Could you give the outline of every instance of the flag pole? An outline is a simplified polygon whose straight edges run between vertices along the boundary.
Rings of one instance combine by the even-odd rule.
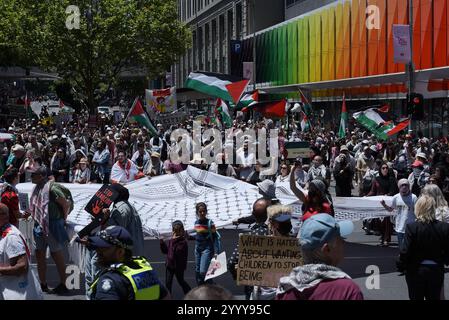
[[[122,131],[130,114],[134,107],[137,99],[137,97],[136,97],[126,117],[124,120],[123,124],[120,130],[121,131]]]

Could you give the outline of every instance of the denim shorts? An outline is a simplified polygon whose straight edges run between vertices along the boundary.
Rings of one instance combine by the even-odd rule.
[[[51,253],[57,252],[63,250],[64,246],[65,243],[61,243],[56,240],[50,233],[46,236],[42,233],[38,235],[34,234],[34,239],[33,244],[35,249],[40,251],[44,251],[49,247]]]

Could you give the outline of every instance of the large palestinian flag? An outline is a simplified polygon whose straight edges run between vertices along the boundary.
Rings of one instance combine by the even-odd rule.
[[[386,121],[382,118],[378,112],[378,110],[374,108],[371,108],[364,111],[358,112],[353,115],[357,122],[375,134],[376,137],[380,139],[387,140],[391,136],[405,129],[409,125],[410,121],[409,119],[402,121],[396,125],[395,125],[393,121]]]
[[[232,102],[236,105],[238,103],[250,80],[248,80],[224,74],[204,72],[191,72],[185,84],[185,87],[223,100]]]

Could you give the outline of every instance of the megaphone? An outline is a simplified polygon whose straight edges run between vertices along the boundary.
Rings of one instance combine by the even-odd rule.
[[[301,110],[301,105],[299,103],[295,103],[294,106],[290,111],[293,112],[300,112]]]

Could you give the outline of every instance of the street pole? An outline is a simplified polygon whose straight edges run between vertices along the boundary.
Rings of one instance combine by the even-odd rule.
[[[250,2],[252,5],[252,18],[253,38],[253,82],[254,80],[253,85],[254,90],[256,90],[257,77],[256,76],[256,41],[255,14],[255,0],[250,0]]]
[[[410,103],[411,95],[414,92],[415,88],[415,81],[414,66],[413,37],[413,29],[414,21],[413,16],[414,12],[413,7],[413,0],[409,0],[409,14],[410,42],[411,56],[410,54],[411,60],[407,67],[406,75],[408,72],[408,81],[409,79],[408,88],[408,101],[406,102]],[[412,129],[412,120],[410,120],[409,127],[409,131],[413,130]]]

